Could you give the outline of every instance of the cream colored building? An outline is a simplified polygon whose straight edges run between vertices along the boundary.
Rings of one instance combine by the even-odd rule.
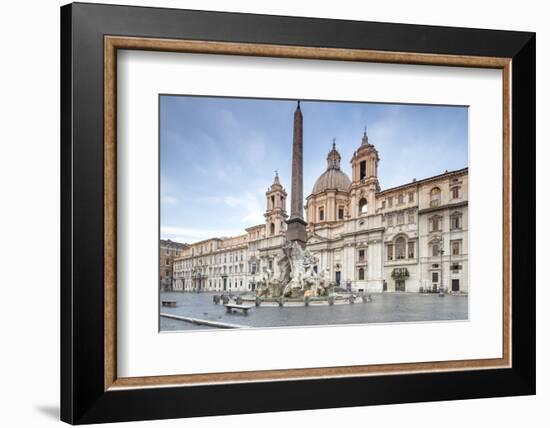
[[[305,212],[308,236],[307,247],[318,260],[317,271],[328,269],[333,279],[342,287],[357,291],[380,292],[435,290],[442,288],[450,292],[468,292],[468,168],[452,171],[381,191],[378,180],[379,154],[365,132],[357,149],[351,157],[351,179],[341,168],[341,156],[334,143],[327,156],[327,167],[317,180],[311,192],[306,198]],[[184,291],[253,291],[263,272],[269,269],[278,275],[278,261],[283,257],[282,246],[285,240],[286,220],[286,193],[277,175],[266,193],[265,223],[248,228],[242,236],[214,238],[189,245],[174,262],[174,289]]]

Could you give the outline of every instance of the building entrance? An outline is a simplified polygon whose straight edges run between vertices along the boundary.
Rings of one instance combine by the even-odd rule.
[[[405,291],[405,280],[396,280],[395,283],[395,290],[398,291]]]
[[[458,292],[459,290],[459,279],[452,279],[452,291]]]

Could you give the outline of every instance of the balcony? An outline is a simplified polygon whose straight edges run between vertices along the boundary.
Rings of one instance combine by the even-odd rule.
[[[356,265],[360,265],[365,266],[367,263],[367,258],[363,256],[364,257],[358,257],[356,260]]]

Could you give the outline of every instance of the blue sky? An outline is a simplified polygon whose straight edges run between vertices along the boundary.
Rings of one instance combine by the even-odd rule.
[[[246,227],[262,223],[266,205],[265,192],[273,181],[274,171],[278,170],[282,185],[290,192],[291,152],[295,101],[161,95],[160,100],[160,190],[161,238],[191,243],[215,236],[227,236],[244,233]],[[370,143],[375,145],[379,153],[379,182],[383,189],[467,166],[468,160],[468,108],[462,107],[333,102],[301,101],[304,123],[304,197],[310,193],[316,179],[326,168],[326,157],[334,138],[342,159],[342,170],[351,176],[350,158],[359,145],[366,125]]]

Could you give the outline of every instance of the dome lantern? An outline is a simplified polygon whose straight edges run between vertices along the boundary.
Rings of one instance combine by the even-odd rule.
[[[341,157],[335,146],[335,139],[333,139],[332,148],[332,150],[328,153],[327,158],[327,170],[330,169],[335,169],[339,170],[340,169],[340,165]]]

